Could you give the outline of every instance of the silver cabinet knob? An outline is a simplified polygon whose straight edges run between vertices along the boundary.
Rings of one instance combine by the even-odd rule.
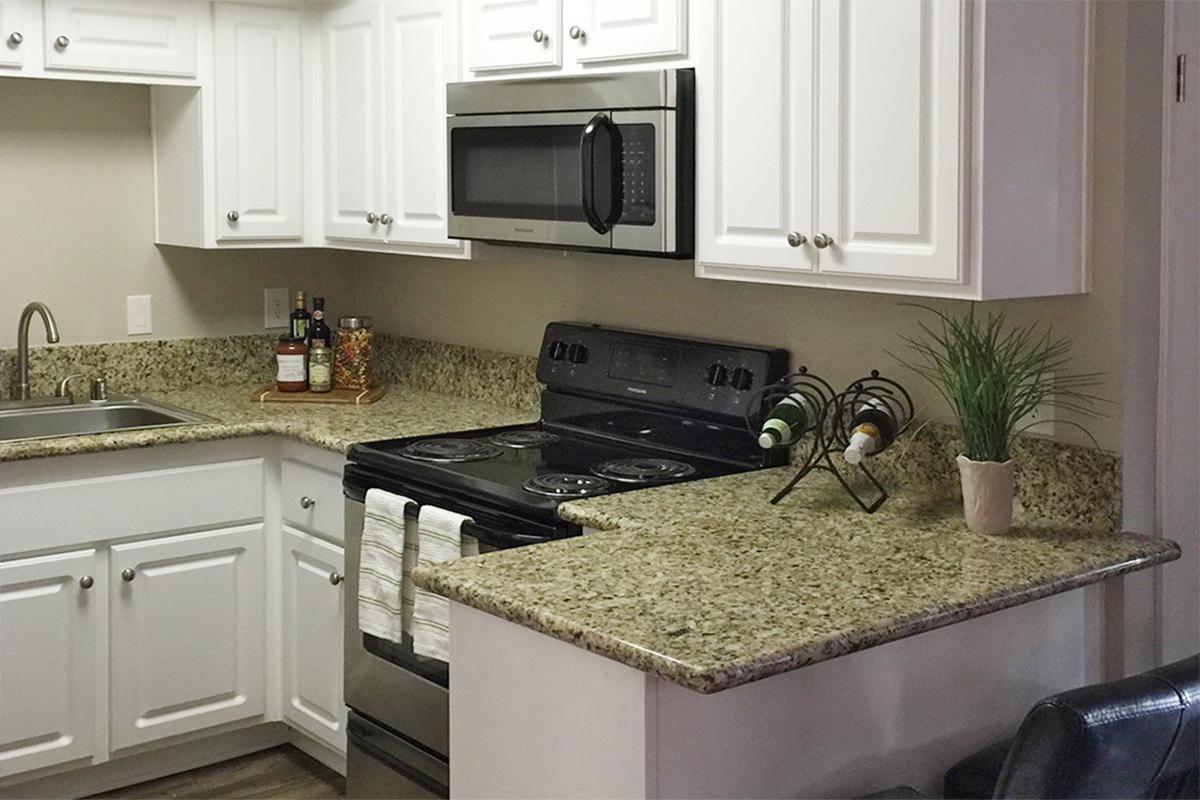
[[[8,37],[7,42],[14,47],[22,44],[24,39],[23,34],[17,31],[13,31]]]
[[[121,571],[121,576],[124,582],[132,582],[136,576],[136,571],[132,568],[127,568]]]
[[[569,37],[574,40],[578,40],[586,38],[586,32],[578,26],[572,26],[569,30]]]
[[[302,496],[300,499],[300,506],[304,509],[310,509],[315,506],[316,502],[314,498],[307,496]]]
[[[819,233],[814,235],[813,239],[813,243],[817,248],[822,249],[828,248],[834,244],[834,241],[832,237],[824,233]]]
[[[380,215],[379,220],[380,224],[385,225],[389,225],[395,220],[390,214],[384,213]]]
[[[379,220],[376,214],[372,212],[367,212],[366,217],[365,217],[368,224],[374,224]]]
[[[69,46],[70,42],[69,38],[64,35],[59,35],[55,40],[55,44],[58,49],[65,50]]]
[[[332,585],[336,586],[342,583],[344,579],[342,575],[335,571],[334,571],[329,574],[329,581]]]
[[[799,247],[803,245],[808,241],[807,237],[795,231],[788,233],[786,239],[788,244],[792,247]]]
[[[94,581],[93,577],[89,575],[84,575],[79,580],[79,586],[85,590],[90,589],[94,585]]]
[[[231,223],[236,223],[239,219],[239,213],[235,210],[230,210],[226,216],[227,220]]]
[[[538,43],[544,43],[548,41],[549,37],[544,31],[540,29],[535,29],[532,34],[533,40]]]

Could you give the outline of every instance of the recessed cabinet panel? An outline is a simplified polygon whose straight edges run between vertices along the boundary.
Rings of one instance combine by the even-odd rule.
[[[220,724],[258,716],[264,711],[265,619],[263,526],[259,524],[113,546],[110,557],[112,701],[112,746],[118,749]]]
[[[0,67],[20,68],[24,66],[27,53],[31,47],[35,47],[37,43],[29,38],[30,32],[24,25],[23,4],[26,0],[0,0]]]
[[[196,75],[197,23],[200,3],[184,0],[45,0],[44,52],[46,69],[55,69],[177,76],[192,76]]]
[[[377,217],[382,211],[382,186],[383,148],[379,131],[379,106],[382,101],[379,70],[380,8],[377,3],[357,3],[333,12],[326,21],[325,34],[326,200],[324,233],[329,238],[374,241],[383,241],[384,231]]]
[[[813,93],[816,8],[812,0],[757,0],[753,3],[719,0],[704,21],[699,55],[708,87],[698,95],[697,154],[697,261],[699,272],[728,265],[750,265],[769,270],[811,271],[817,255],[811,244],[813,217]],[[794,232],[810,242],[793,246],[787,237]]]
[[[957,0],[821,0],[820,27],[819,232],[831,237],[834,244],[820,253],[820,272],[947,281],[960,280],[959,183],[961,86],[963,82],[961,51],[963,5]]]
[[[0,777],[93,756],[93,732],[95,727],[98,626],[104,612],[104,575],[98,573],[99,559],[94,549],[0,563]]]
[[[389,240],[436,245],[460,245],[447,239],[446,83],[456,78],[458,57],[455,4],[449,0],[407,0],[385,4],[386,93],[387,97],[388,187],[384,226]]]
[[[215,45],[219,56],[215,62],[215,90],[217,189],[217,238],[223,240],[247,239],[300,238],[303,234],[303,184],[301,50],[301,13],[294,9],[221,4],[215,8]]]
[[[342,549],[311,536],[285,527],[283,532],[284,718],[342,753],[346,748],[345,733],[346,711],[343,699],[343,627],[344,589],[341,577],[344,571]]]
[[[510,69],[522,69],[560,66],[562,48],[560,24],[560,0],[466,0],[463,11],[466,15],[466,45],[468,49],[468,68],[476,72]]]
[[[568,0],[563,22],[566,33],[575,45],[574,59],[582,63],[641,58],[681,56],[687,53],[686,0]]]

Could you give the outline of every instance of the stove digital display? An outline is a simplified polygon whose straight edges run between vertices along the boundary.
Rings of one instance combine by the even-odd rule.
[[[676,349],[621,343],[616,343],[613,347],[608,376],[617,379],[671,387],[679,354]]]

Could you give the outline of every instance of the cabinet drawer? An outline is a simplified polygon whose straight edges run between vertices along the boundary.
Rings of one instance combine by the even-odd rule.
[[[45,62],[47,69],[112,72],[189,77],[196,75],[198,4],[187,0],[157,0],[153,3],[142,0],[47,0],[45,11]]]
[[[344,540],[341,476],[292,459],[283,459],[281,470],[281,507],[284,520],[298,527],[319,533],[339,543]]]
[[[0,553],[7,554],[61,548],[85,543],[176,530],[205,528],[261,519],[263,512],[262,459],[248,459],[40,484],[0,490]]]

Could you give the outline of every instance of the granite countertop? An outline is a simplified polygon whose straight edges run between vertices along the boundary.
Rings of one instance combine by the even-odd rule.
[[[213,422],[173,427],[0,443],[0,462],[163,445],[264,435],[279,435],[338,452],[346,452],[353,443],[382,439],[519,423],[537,418],[534,412],[433,392],[393,386],[378,402],[364,406],[297,403],[258,403],[251,400],[256,384],[240,384],[173,391],[149,391],[141,396],[213,418]]]
[[[858,511],[829,475],[813,474],[778,507],[767,501],[791,474],[790,468],[780,468],[566,503],[559,511],[564,518],[602,531],[590,535],[419,568],[415,583],[445,596],[695,690],[711,693],[1180,557],[1178,545],[1168,540],[1053,522],[1028,522],[1002,538],[968,533],[957,502],[900,494],[872,516]]]

